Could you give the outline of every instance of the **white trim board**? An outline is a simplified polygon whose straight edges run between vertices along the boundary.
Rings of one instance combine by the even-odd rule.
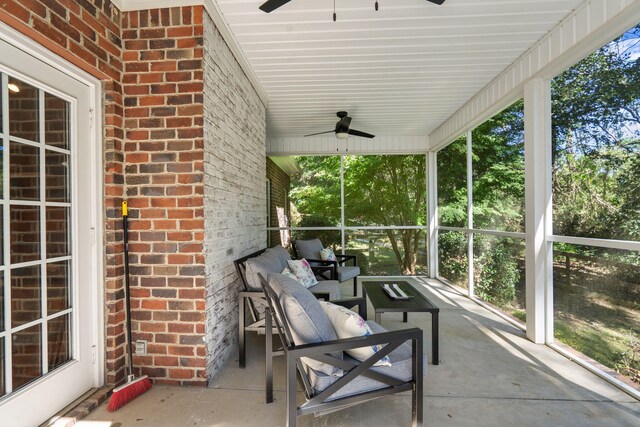
[[[534,78],[550,79],[577,62],[640,21],[640,2],[633,0],[587,0],[501,74],[430,134],[430,150],[438,150],[508,106],[522,96],[525,83]]]
[[[401,137],[385,136],[380,136],[373,139],[354,137],[343,140],[334,137],[284,138],[273,138],[267,139],[267,156],[299,155],[323,155],[374,154],[378,155],[387,154],[426,154],[429,146],[429,140],[427,136],[405,136]]]
[[[112,3],[120,10],[124,12],[174,7],[193,6],[203,6],[212,19],[217,29],[220,33],[252,85],[265,107],[268,106],[269,100],[267,95],[262,85],[235,38],[223,14],[214,0],[112,0]]]

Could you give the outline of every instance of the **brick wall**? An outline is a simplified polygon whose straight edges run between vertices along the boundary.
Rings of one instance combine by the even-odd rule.
[[[204,234],[203,185],[203,44],[202,7],[182,7],[129,12],[123,15],[124,70],[123,79],[126,129],[125,160],[126,192],[131,210],[130,235],[132,302],[134,338],[148,340],[148,356],[134,356],[134,366],[142,367],[141,372],[154,378],[155,382],[189,385],[205,385],[204,308],[204,257],[202,253]]]
[[[270,204],[269,208],[270,216],[270,222],[269,227],[280,227],[279,220],[278,211],[284,211],[287,216],[287,225],[290,225],[289,211],[288,206],[288,192],[290,188],[290,176],[274,163],[271,159],[267,157],[266,162],[266,176],[271,182]],[[270,240],[271,246],[279,244],[288,247],[290,243],[289,232],[270,231]]]
[[[237,348],[237,292],[241,286],[233,265],[233,260],[265,246],[266,234],[265,157],[266,153],[265,118],[265,108],[208,15],[205,19],[205,165],[205,211],[206,307],[207,371],[209,378],[215,375]]]
[[[264,107],[208,16],[206,50],[213,57],[207,61],[207,101],[204,97],[203,30],[203,7],[184,7],[121,13],[107,0],[0,0],[0,20],[103,81],[104,246],[106,382],[114,385],[125,378],[125,337],[123,243],[120,203],[125,195],[130,201],[132,300],[135,339],[149,340],[148,356],[134,358],[134,365],[157,382],[203,386],[235,349],[237,315],[235,311],[238,286],[231,260],[265,245],[265,207],[264,180],[265,128]],[[23,355],[25,368],[35,361],[27,332],[14,340],[16,355]],[[51,271],[51,291],[68,298],[60,287],[66,266],[56,266],[62,271]],[[24,271],[12,285],[29,293],[32,273]],[[51,367],[67,359],[63,346],[48,355]],[[46,126],[52,137],[65,130],[56,128],[61,116],[54,114]],[[30,228],[29,212],[15,212],[13,220]],[[52,231],[64,212],[54,212],[46,218]],[[55,232],[47,246],[52,251],[64,246]],[[50,334],[64,334],[64,317],[58,325],[51,325]],[[207,145],[204,141],[203,117],[207,108]],[[15,152],[28,163],[30,152]],[[15,190],[28,192],[28,182]],[[21,125],[28,132],[28,116]],[[64,197],[57,188],[52,197]],[[32,373],[25,370],[23,377],[27,380]],[[60,336],[63,345],[69,337]]]

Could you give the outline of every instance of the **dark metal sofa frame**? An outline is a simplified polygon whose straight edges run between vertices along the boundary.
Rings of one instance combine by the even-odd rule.
[[[264,289],[268,305],[265,314],[266,342],[265,374],[267,404],[273,402],[273,357],[284,354],[286,358],[286,427],[296,427],[297,417],[312,413],[320,415],[326,414],[377,398],[407,391],[412,391],[412,427],[423,426],[423,332],[419,327],[358,337],[297,346],[293,342],[291,332],[287,323],[281,323],[279,319],[287,319],[275,293],[261,276],[261,282]],[[407,341],[412,341],[412,381],[404,382],[371,369],[375,363]],[[302,356],[332,365],[345,371],[344,375],[322,392],[315,394],[301,361]],[[361,375],[386,384],[387,387],[331,400],[327,400],[336,392]],[[358,348],[373,345],[385,346],[366,360],[357,365],[350,362],[333,357],[329,353]],[[306,402],[299,406],[297,404],[296,372],[302,384]],[[278,350],[273,351],[273,333],[274,329],[280,339]]]
[[[239,367],[243,369],[246,365],[246,332],[255,332],[259,334],[265,334],[265,318],[260,319],[256,304],[263,306],[266,309],[268,305],[263,291],[254,291],[250,290],[246,277],[246,261],[262,254],[268,249],[264,248],[234,261],[234,265],[243,285],[243,290],[239,292],[238,304],[239,322]],[[356,298],[348,298],[331,302],[350,308],[358,307],[358,312],[363,318],[367,319],[367,312],[366,299],[362,297]],[[319,274],[330,270],[333,267],[321,266],[312,266],[314,273]],[[329,301],[331,296],[327,293],[314,293],[317,298]]]

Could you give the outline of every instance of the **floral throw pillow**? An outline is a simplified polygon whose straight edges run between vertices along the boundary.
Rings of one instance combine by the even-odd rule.
[[[329,318],[339,339],[373,335],[372,331],[361,316],[354,312],[346,308],[327,302],[319,301],[323,309]],[[352,357],[360,361],[364,361],[380,350],[383,346],[374,345],[348,350],[345,351]],[[374,366],[391,366],[390,358],[385,356],[374,364]]]
[[[317,284],[318,282],[313,272],[309,263],[306,259],[303,258],[299,260],[288,260],[287,262],[291,270],[301,284],[307,288],[311,287]]]
[[[335,254],[332,249],[328,248],[326,248],[321,250],[320,255],[322,260],[332,261],[336,261],[337,260]]]

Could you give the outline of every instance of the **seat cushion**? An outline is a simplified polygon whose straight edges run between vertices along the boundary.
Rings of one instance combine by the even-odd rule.
[[[262,287],[260,282],[259,273],[266,278],[272,273],[280,273],[282,269],[280,260],[276,254],[272,252],[264,252],[264,253],[256,257],[251,258],[247,260],[245,265],[246,267],[246,281],[250,291],[262,291]]]
[[[409,343],[404,343],[389,355],[391,362],[391,366],[385,366],[373,367],[371,370],[384,374],[402,381],[411,381],[413,376],[412,347]],[[352,381],[332,395],[327,400],[329,401],[348,396],[354,395],[388,387],[386,384],[370,379],[361,375]],[[316,394],[319,393],[340,379],[334,376],[332,377],[311,368],[306,369],[310,383]],[[374,334],[387,331],[372,320],[366,322]],[[346,355],[343,360],[355,364],[360,364],[360,362],[350,356]],[[424,376],[426,376],[427,370],[426,356],[423,356]]]
[[[337,276],[339,282],[343,282],[352,279],[360,274],[360,268],[357,266],[341,266],[337,268]]]
[[[313,259],[320,260],[321,256],[320,254],[323,249],[322,242],[318,239],[314,239],[310,240],[299,240],[295,241],[296,248],[299,258]]]
[[[318,301],[312,293],[295,280],[281,274],[271,274],[268,279],[269,285],[277,295],[285,317],[285,321],[290,329],[294,343],[300,345],[336,340],[337,336],[331,322]],[[304,363],[314,370],[329,376],[341,376],[342,371],[334,366],[306,358],[300,358]],[[342,359],[342,351],[334,356]]]
[[[329,300],[335,300],[340,299],[340,289],[339,282],[334,280],[323,280],[308,289],[314,294],[329,294]]]
[[[276,245],[276,246],[267,249],[265,252],[269,252],[274,254],[279,258],[281,265],[281,269],[288,268],[288,266],[287,261],[292,259],[289,253],[284,247],[280,245]]]

